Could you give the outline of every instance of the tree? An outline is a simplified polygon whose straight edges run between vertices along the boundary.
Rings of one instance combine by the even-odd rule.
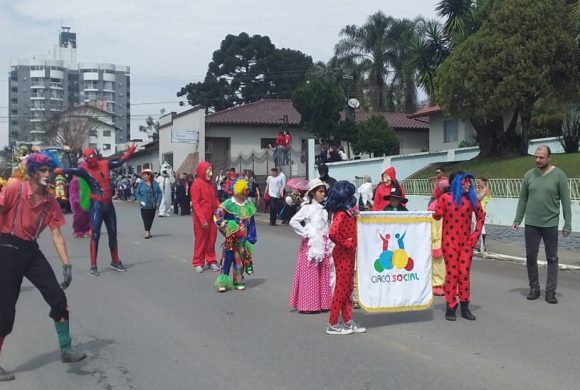
[[[318,138],[327,139],[335,139],[338,124],[340,120],[340,113],[344,106],[344,97],[342,93],[335,83],[320,78],[316,78],[304,84],[296,89],[292,95],[292,101],[294,108],[302,115],[302,122],[304,129],[313,134]]]
[[[313,65],[312,58],[299,51],[288,49],[277,49],[267,36],[255,35],[251,37],[246,33],[241,33],[237,36],[229,34],[221,43],[220,49],[214,51],[204,82],[190,83],[185,86],[177,93],[177,97],[186,96],[190,105],[202,105],[211,111],[218,111],[241,104],[257,101],[263,98],[288,98],[294,88],[305,80],[305,73]]]
[[[480,29],[455,48],[437,71],[438,101],[446,113],[470,119],[477,132],[481,157],[527,153],[527,143],[534,104],[540,97],[566,90],[576,85],[578,72],[578,44],[575,38],[576,32],[573,17],[568,13],[563,0],[512,0],[504,2],[498,2],[499,6],[492,10]]]
[[[387,155],[391,155],[397,153],[399,148],[399,140],[394,131],[382,115],[375,115],[365,122],[357,124],[357,132],[355,141],[353,143],[353,148],[356,153],[369,153],[376,157]]]
[[[99,126],[98,119],[94,117],[93,108],[88,106],[84,107],[77,107],[56,113],[47,120],[44,124],[44,140],[46,144],[54,146],[68,146],[72,150],[81,150],[88,142],[89,138],[95,129]]]
[[[147,134],[149,140],[153,140],[154,141],[158,139],[158,131],[160,126],[158,121],[154,121],[154,119],[150,116],[148,116],[146,120],[146,125],[140,125],[139,127],[139,131]]]
[[[576,111],[567,115],[561,129],[561,136],[560,141],[566,153],[574,153],[578,152],[580,144],[580,111],[576,109]]]

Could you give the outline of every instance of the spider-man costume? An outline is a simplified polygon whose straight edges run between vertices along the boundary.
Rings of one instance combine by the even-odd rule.
[[[91,225],[90,258],[91,262],[91,274],[95,276],[99,275],[97,268],[97,257],[101,226],[104,221],[109,239],[109,247],[111,254],[111,267],[119,271],[126,271],[119,258],[118,254],[116,212],[112,200],[112,195],[110,183],[110,170],[121,167],[131,156],[135,151],[137,146],[133,144],[128,149],[119,159],[110,161],[106,160],[100,160],[96,151],[92,148],[83,149],[83,156],[86,162],[86,166],[79,168],[69,168],[61,170],[66,174],[76,175],[86,180],[91,188],[90,201],[90,208],[89,210]]]

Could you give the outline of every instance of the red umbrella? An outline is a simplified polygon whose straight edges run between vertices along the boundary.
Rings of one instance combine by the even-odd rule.
[[[309,187],[309,182],[307,179],[301,178],[292,178],[286,181],[286,187],[292,189],[292,190],[303,191],[307,191]]]

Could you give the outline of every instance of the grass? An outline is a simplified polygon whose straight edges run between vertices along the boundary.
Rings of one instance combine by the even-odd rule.
[[[434,176],[435,168],[441,166],[444,168],[447,176],[454,171],[464,171],[472,173],[475,176],[484,176],[490,179],[509,178],[522,178],[526,171],[535,166],[533,156],[522,156],[513,158],[472,160],[452,163],[434,164],[425,168],[408,178],[411,179],[425,179]],[[563,170],[569,178],[580,178],[580,153],[574,153],[570,154],[553,154],[550,162]]]

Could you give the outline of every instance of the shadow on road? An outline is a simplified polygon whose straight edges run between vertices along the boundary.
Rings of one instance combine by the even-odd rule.
[[[368,314],[361,316],[356,310],[353,316],[356,321],[360,321],[367,328],[379,328],[391,325],[432,321],[434,317],[433,310],[427,310],[425,311],[392,313],[372,314]]]
[[[246,286],[249,288],[255,287],[264,284],[266,281],[266,279],[262,278],[254,278],[250,279],[246,279],[245,282]]]

